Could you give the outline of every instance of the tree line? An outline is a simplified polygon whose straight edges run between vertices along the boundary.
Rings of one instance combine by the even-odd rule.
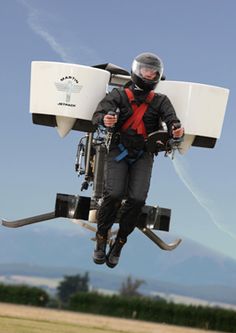
[[[220,308],[215,308],[199,306],[190,306],[168,302],[161,298],[153,298],[141,295],[138,289],[146,281],[133,279],[130,275],[122,284],[118,294],[110,296],[100,294],[90,290],[89,283],[89,273],[82,275],[65,276],[59,284],[57,288],[57,292],[55,297],[49,296],[45,291],[40,288],[25,286],[16,286],[0,284],[0,302],[7,302],[57,308],[88,313],[98,314],[116,317],[127,318],[177,325],[213,330],[229,332],[236,332],[236,312],[232,310],[227,310]]]

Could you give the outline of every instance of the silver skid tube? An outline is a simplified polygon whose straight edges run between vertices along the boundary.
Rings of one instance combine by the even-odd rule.
[[[181,242],[182,241],[181,239],[177,239],[174,243],[168,244],[166,243],[153,232],[149,229],[145,228],[140,228],[141,231],[151,240],[160,248],[163,250],[170,251],[174,250]]]
[[[32,224],[40,222],[45,221],[56,218],[54,210],[53,212],[43,214],[27,218],[11,221],[1,220],[1,224],[6,227],[12,228],[16,228]]]

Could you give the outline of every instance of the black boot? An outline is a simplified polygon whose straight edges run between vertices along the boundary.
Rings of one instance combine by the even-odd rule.
[[[114,243],[111,247],[106,257],[106,263],[108,267],[113,268],[118,264],[121,251],[123,247],[126,242],[127,241],[120,239],[122,238],[117,238]]]
[[[102,236],[97,233],[96,236],[96,243],[93,255],[93,261],[97,264],[104,264],[106,260],[106,253],[107,237],[103,236]]]

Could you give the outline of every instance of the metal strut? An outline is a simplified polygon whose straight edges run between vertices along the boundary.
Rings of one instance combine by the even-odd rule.
[[[181,239],[177,239],[174,243],[168,244],[166,243],[153,232],[149,229],[145,228],[139,228],[148,238],[154,242],[157,246],[163,250],[170,251],[174,250],[181,242],[182,241]]]
[[[56,218],[54,210],[53,212],[51,212],[35,216],[27,218],[11,221],[1,220],[1,224],[6,227],[12,228],[16,228],[32,224],[40,222],[45,221]]]

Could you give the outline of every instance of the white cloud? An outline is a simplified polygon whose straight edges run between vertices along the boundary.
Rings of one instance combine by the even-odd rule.
[[[63,62],[87,65],[103,63],[100,56],[95,49],[91,48],[87,41],[87,39],[84,41],[82,36],[78,36],[79,24],[78,25],[78,30],[75,30],[68,20],[61,16],[56,11],[52,13],[43,11],[42,9],[35,6],[33,0],[17,0],[28,12],[27,22],[30,29],[44,40],[55,53],[59,55]],[[76,8],[70,8],[70,10],[76,10]],[[40,5],[40,2],[36,3]]]
[[[28,11],[28,16],[27,20],[28,24],[32,31],[38,35],[49,45],[51,49],[57,53],[64,62],[66,62],[73,63],[74,59],[73,58],[68,52],[67,48],[58,41],[40,22],[40,18],[44,16],[43,15],[42,12],[30,4],[29,1],[23,0],[18,0],[19,3],[25,7]]]
[[[219,218],[215,208],[214,207],[213,202],[212,202],[202,193],[197,189],[195,184],[194,184],[187,171],[187,167],[184,164],[183,158],[181,161],[176,155],[174,161],[173,159],[173,164],[176,172],[180,179],[193,196],[202,208],[206,211],[210,218],[210,219],[219,230],[226,234],[233,239],[236,240],[236,235],[228,230],[219,220]]]

